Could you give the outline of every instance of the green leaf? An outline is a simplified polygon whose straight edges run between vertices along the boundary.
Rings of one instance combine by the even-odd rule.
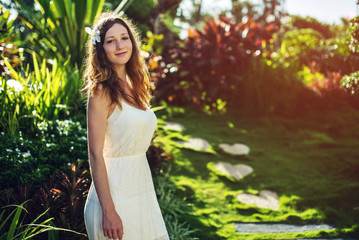
[[[59,240],[59,236],[58,231],[54,230],[50,230],[48,233],[48,240]],[[56,227],[54,223],[51,221],[50,220],[49,225],[51,225],[52,227]]]
[[[35,77],[36,81],[40,81],[41,78],[40,71],[37,59],[35,53],[36,52],[32,52],[33,63],[34,67]]]
[[[2,58],[5,64],[8,68],[10,71],[12,75],[15,79],[16,80],[18,80],[20,76],[19,75],[11,65],[8,60],[7,60],[1,55]]]
[[[11,240],[15,234],[15,233],[17,229],[18,222],[22,211],[22,207],[17,207],[14,217],[10,226],[10,228],[7,235],[7,240]]]

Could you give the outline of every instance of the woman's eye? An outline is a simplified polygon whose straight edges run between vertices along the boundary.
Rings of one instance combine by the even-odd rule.
[[[107,43],[109,43],[113,42],[113,40],[108,40]]]
[[[130,38],[128,37],[123,37],[122,40],[128,40]]]

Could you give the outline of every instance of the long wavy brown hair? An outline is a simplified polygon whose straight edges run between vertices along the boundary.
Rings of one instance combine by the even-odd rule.
[[[96,93],[98,85],[101,83],[104,91],[110,98],[110,105],[115,104],[115,103],[122,109],[121,101],[125,100],[131,104],[139,106],[144,109],[149,106],[150,96],[149,89],[150,87],[147,68],[140,53],[141,45],[141,40],[138,31],[129,19],[122,15],[121,16],[112,12],[108,12],[98,15],[97,22],[93,25],[99,27],[101,42],[96,42],[96,46],[90,38],[87,43],[87,49],[84,72],[84,85],[81,91],[87,91],[88,95],[92,95]],[[123,88],[121,87],[119,79],[115,71],[112,69],[111,64],[107,58],[103,45],[106,33],[115,23],[119,23],[127,29],[132,45],[132,54],[125,67],[127,75],[128,76],[132,86],[134,96],[133,98],[125,92]],[[124,81],[126,79],[120,79]]]

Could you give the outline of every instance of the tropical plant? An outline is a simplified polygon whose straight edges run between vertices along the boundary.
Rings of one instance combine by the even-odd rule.
[[[15,34],[13,32],[13,24],[14,20],[9,20],[10,16],[10,10],[4,11],[2,6],[0,6],[0,54],[1,58],[6,58],[10,64],[14,67],[18,65],[19,65],[20,61],[19,57],[17,55],[20,50],[14,47],[15,43],[11,42]],[[0,75],[3,76],[9,74],[9,71],[5,65],[4,61],[0,58]]]
[[[88,169],[88,165],[83,161],[79,161],[77,164],[73,163],[65,170],[55,173],[55,186],[50,190],[54,192],[50,198],[43,198],[44,202],[51,201],[51,197],[58,196],[58,200],[61,207],[52,211],[53,215],[51,216],[56,216],[54,222],[57,226],[61,226],[79,232],[86,233],[86,231],[83,219],[83,211],[91,181],[90,173]],[[60,232],[61,239],[71,239],[71,234],[64,232]]]
[[[5,64],[11,73],[12,80],[0,76],[0,80],[2,84],[0,109],[1,129],[9,132],[14,133],[21,127],[25,130],[29,128],[34,129],[36,122],[45,119],[51,119],[67,117],[70,112],[79,112],[82,104],[79,90],[81,86],[81,75],[80,70],[76,67],[72,67],[69,61],[63,62],[56,60],[51,61],[52,64],[47,63],[45,58],[40,65],[34,52],[33,55],[33,63],[34,71],[29,72],[30,66],[26,65],[26,69],[21,66],[20,71],[15,70],[7,60],[3,59]]]
[[[9,21],[10,16],[10,12],[9,8],[5,13],[2,6],[0,6],[0,42],[4,42],[6,38],[8,38],[10,35],[12,31],[12,24],[14,20]]]
[[[77,0],[37,0],[35,1],[40,10],[35,12],[34,8],[30,8],[21,0],[15,0],[19,8],[19,16],[33,32],[31,39],[31,49],[35,51],[46,58],[57,58],[64,62],[71,56],[70,61],[73,66],[76,62],[77,66],[81,66],[85,52],[85,48],[88,37],[85,31],[85,27],[90,27],[93,23],[97,14],[101,13],[105,0],[93,0],[89,1]],[[125,5],[124,3],[130,0],[125,0],[119,5],[123,7],[116,8],[116,12],[120,12]]]

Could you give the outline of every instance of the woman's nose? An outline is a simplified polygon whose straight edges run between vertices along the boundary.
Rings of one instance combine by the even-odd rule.
[[[116,46],[117,49],[119,49],[123,48],[124,44],[123,45],[122,41],[117,41]]]

